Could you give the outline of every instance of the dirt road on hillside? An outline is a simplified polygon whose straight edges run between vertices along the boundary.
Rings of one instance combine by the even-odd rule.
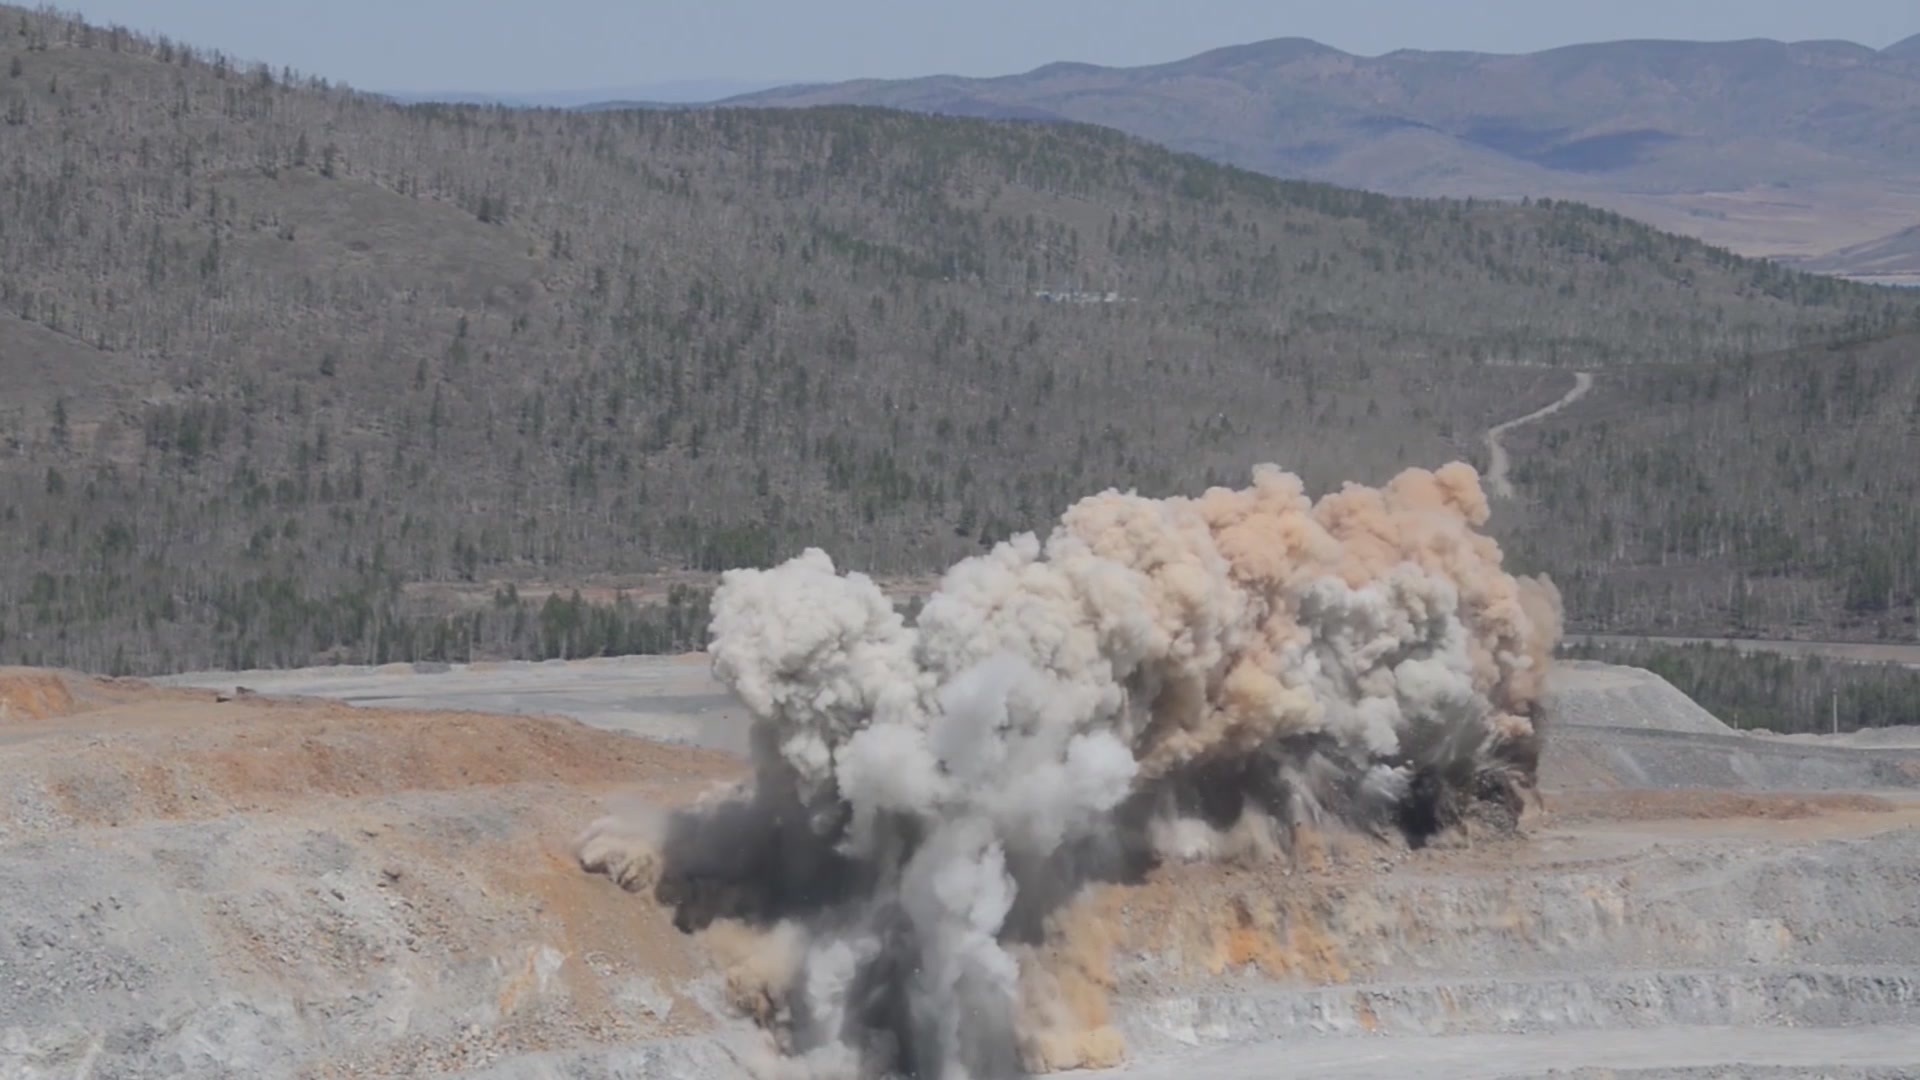
[[[1489,429],[1485,437],[1489,452],[1489,467],[1486,479],[1488,494],[1494,497],[1511,499],[1515,494],[1509,479],[1510,459],[1502,441],[1505,433],[1551,416],[1582,398],[1591,390],[1594,380],[1591,373],[1575,372],[1575,386],[1564,396],[1555,402],[1524,416],[1504,422]]]

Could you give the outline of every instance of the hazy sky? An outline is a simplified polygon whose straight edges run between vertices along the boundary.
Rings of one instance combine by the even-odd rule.
[[[1097,0],[613,0],[66,0],[91,19],[164,32],[177,39],[379,90],[530,90],[606,87],[689,79],[795,80],[942,73],[985,75],[1022,71],[1058,59],[1127,66],[1175,59],[1210,48],[1282,36],[1304,36],[1369,56],[1399,48],[1525,51],[1585,41],[1646,37],[1722,40],[1753,37],[1848,39],[1878,48],[1920,31],[1920,4],[1913,0]]]

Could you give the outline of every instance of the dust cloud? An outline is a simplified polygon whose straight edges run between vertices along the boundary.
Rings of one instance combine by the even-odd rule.
[[[1073,505],[1045,539],[1024,534],[954,566],[911,625],[868,576],[843,573],[818,549],[773,568],[730,571],[713,601],[712,670],[753,712],[752,783],[655,823],[602,823],[587,836],[587,861],[672,907],[682,930],[712,934],[732,960],[741,1005],[775,1035],[782,1055],[769,1072],[784,1077],[1006,1078],[1071,1063],[1111,1063],[1124,1052],[1106,1021],[1101,928],[1056,917],[1088,882],[1133,880],[1159,862],[1284,854],[1298,830],[1335,827],[1423,843],[1478,806],[1513,812],[1533,782],[1539,748],[1537,698],[1561,625],[1552,582],[1510,576],[1484,526],[1489,507],[1474,469],[1457,462],[1434,471],[1408,470],[1380,489],[1351,485],[1313,501],[1297,478],[1271,465],[1255,468],[1250,487],[1161,500],[1110,491]]]

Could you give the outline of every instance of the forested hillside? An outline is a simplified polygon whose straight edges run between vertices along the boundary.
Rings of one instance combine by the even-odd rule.
[[[1786,634],[1822,638],[1914,640],[1920,584],[1920,335],[1908,333],[1871,341],[1777,352],[1713,365],[1655,365],[1605,372],[1597,390],[1541,428],[1524,429],[1510,440],[1515,459],[1512,480],[1529,497],[1502,525],[1516,556],[1550,566],[1582,626],[1597,630]]]
[[[51,16],[0,8],[0,501],[0,659],[121,670],[683,646],[699,639],[704,599],[684,586],[652,607],[596,608],[569,586],[767,561],[821,543],[850,565],[907,574],[936,568],[1108,484],[1161,492],[1243,477],[1251,462],[1278,460],[1323,486],[1476,453],[1484,426],[1557,397],[1568,366],[1719,365],[1804,343],[1878,335],[1911,320],[1917,298],[1784,272],[1576,206],[1403,201],[1253,176],[1091,128],[979,123],[862,110],[578,113],[397,106],[282,73]],[[1553,570],[1557,552],[1536,544],[1527,557]]]

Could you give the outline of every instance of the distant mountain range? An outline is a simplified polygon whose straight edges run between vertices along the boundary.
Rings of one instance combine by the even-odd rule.
[[[431,103],[505,106],[521,108],[552,108],[592,110],[613,107],[631,107],[709,103],[784,85],[776,80],[692,79],[647,83],[611,88],[513,93],[482,91],[388,91],[380,95],[403,104],[427,104]]]
[[[1058,62],[1021,75],[993,78],[936,77],[784,87],[735,96],[726,105],[792,107],[854,103],[959,116],[1092,122],[1257,171],[1404,195],[1568,197],[1598,203],[1737,250],[1852,276],[1920,283],[1920,243],[1909,230],[1920,221],[1920,34],[1882,50],[1840,41],[1618,41],[1516,55],[1406,50],[1365,58],[1298,37],[1224,48],[1172,63],[1130,69]]]

